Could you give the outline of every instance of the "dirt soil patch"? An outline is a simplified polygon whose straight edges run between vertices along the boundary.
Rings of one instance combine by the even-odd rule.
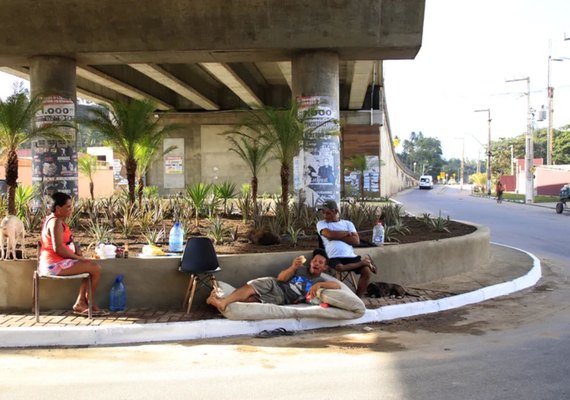
[[[319,247],[316,234],[301,236],[296,244],[293,244],[288,235],[281,235],[281,244],[263,245],[253,243],[249,238],[249,234],[252,228],[252,222],[244,222],[240,219],[223,219],[224,225],[234,232],[237,227],[237,240],[214,245],[218,254],[232,254],[265,253],[292,251],[306,251]],[[476,227],[451,220],[446,227],[449,232],[436,232],[425,224],[424,222],[413,217],[403,217],[404,226],[408,227],[409,233],[394,235],[394,243],[413,243],[422,241],[437,240],[460,236],[474,232]],[[118,246],[122,246],[128,242],[130,256],[133,256],[141,252],[142,247],[146,242],[142,235],[133,235],[127,241],[117,233],[114,236],[113,243]],[[26,240],[26,255],[31,258],[35,258],[39,232],[27,233]],[[81,244],[82,249],[87,249],[93,238],[85,231],[76,228],[73,229],[74,239]],[[196,236],[207,235],[209,224],[208,220],[202,219],[188,236]],[[372,234],[371,229],[366,229],[360,232],[360,238],[370,242]],[[165,252],[168,248],[168,242],[157,243]],[[94,256],[94,250],[92,246],[87,252],[87,256]],[[165,221],[165,226],[168,230],[172,225],[172,221]]]

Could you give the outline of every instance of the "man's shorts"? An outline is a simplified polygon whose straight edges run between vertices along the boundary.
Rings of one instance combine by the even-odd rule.
[[[262,303],[266,303],[280,305],[286,304],[286,296],[277,279],[273,277],[261,277],[247,282],[254,290]]]
[[[361,257],[359,256],[355,256],[357,257],[348,257],[330,258],[328,261],[328,265],[331,269],[336,270],[336,266],[339,264],[343,264],[344,265],[353,263],[357,263],[361,261]],[[364,267],[362,267],[355,269],[351,270],[351,272],[353,272],[357,274],[361,274]]]

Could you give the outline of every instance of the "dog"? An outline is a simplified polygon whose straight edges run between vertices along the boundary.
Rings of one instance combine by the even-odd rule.
[[[407,295],[415,297],[421,297],[411,293],[409,293],[406,289],[400,285],[391,283],[381,282],[372,282],[367,287],[367,293],[368,297],[375,298],[387,297],[400,299]]]
[[[20,239],[20,246],[23,260],[25,258],[24,247],[24,242],[25,230],[23,222],[16,216],[12,215],[8,215],[0,222],[0,259],[8,259],[10,253],[12,255],[12,259],[16,260],[16,247],[18,239]],[[6,242],[6,252],[4,248]]]

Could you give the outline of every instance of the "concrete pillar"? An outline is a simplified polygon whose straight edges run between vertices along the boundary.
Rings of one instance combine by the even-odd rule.
[[[304,194],[306,203],[312,206],[329,199],[340,201],[341,164],[340,160],[339,91],[339,58],[337,53],[325,51],[310,51],[301,53],[293,57],[292,64],[292,73],[293,101],[296,101],[300,111],[311,110],[311,114],[305,121],[306,125],[304,141],[304,148],[294,162],[294,186],[296,191]]]
[[[36,119],[36,124],[41,125],[63,121],[73,123],[75,119],[76,101],[76,60],[69,58],[50,56],[37,56],[32,58],[30,69],[30,82],[32,96],[41,96],[43,100],[43,107]],[[61,128],[67,140],[38,139],[32,145],[32,183],[40,188],[42,194],[49,195],[57,191],[66,193],[76,197],[78,193],[77,150],[77,141],[75,129],[70,128]]]

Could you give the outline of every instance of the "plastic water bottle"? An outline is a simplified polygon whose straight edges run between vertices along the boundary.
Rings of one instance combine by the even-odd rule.
[[[176,222],[170,231],[169,240],[169,252],[183,252],[183,245],[184,231],[180,222]]]
[[[123,275],[118,275],[116,278],[114,283],[110,291],[109,302],[109,309],[112,311],[124,311],[126,307],[126,290],[123,281]]]
[[[384,228],[382,222],[378,221],[378,223],[374,226],[372,240],[375,245],[380,246],[384,244]]]

